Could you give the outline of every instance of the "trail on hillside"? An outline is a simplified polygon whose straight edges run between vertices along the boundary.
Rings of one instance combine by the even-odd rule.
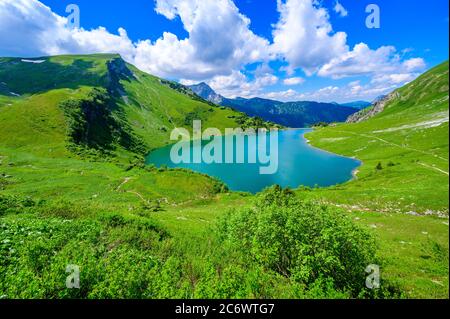
[[[417,163],[420,165],[428,168],[433,169],[447,175],[448,177],[449,175],[449,173],[436,167],[428,165],[429,164],[421,163]]]
[[[116,191],[119,191],[123,185],[124,185],[130,181],[132,179],[128,177],[126,178],[125,178],[123,182],[116,188]]]
[[[365,134],[361,134],[353,132],[339,130],[341,131],[337,131],[343,133],[348,133],[353,135],[360,136],[371,139],[375,139],[389,145],[416,152],[437,158],[444,161],[448,163],[448,159],[440,156],[433,153],[420,150],[409,147],[391,142],[376,136]],[[422,166],[433,170],[438,171],[444,174],[449,175],[449,172],[440,169],[430,165],[422,163],[417,163]]]
[[[420,150],[409,147],[391,142],[381,138],[372,135],[364,134],[359,134],[354,132],[344,131],[338,131],[338,132],[351,134],[364,137],[371,139],[375,139],[380,141],[386,144],[408,150],[421,153],[427,155],[440,159],[448,163],[448,159],[440,156],[433,153]]]
[[[132,190],[127,190],[124,192],[133,194],[137,196],[141,199],[141,200],[147,204],[149,204],[149,200],[145,199],[144,196],[136,191]],[[116,191],[120,191],[123,186],[128,183],[131,179],[130,177],[126,177],[122,183],[116,188]]]

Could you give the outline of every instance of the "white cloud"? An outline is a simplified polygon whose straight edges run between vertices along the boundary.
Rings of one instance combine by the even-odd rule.
[[[254,34],[249,28],[250,20],[240,13],[238,9],[231,0],[157,0],[155,10],[169,19],[179,16],[190,37],[181,40],[174,34],[166,32],[154,43],[146,39],[134,44],[128,37],[126,31],[121,28],[118,35],[112,34],[102,27],[88,31],[83,29],[71,30],[65,27],[67,19],[52,12],[50,8],[35,0],[0,0],[0,54],[7,56],[26,56],[49,55],[69,53],[119,53],[128,61],[134,63],[144,70],[163,77],[197,79],[230,74],[232,70],[238,70],[245,64],[264,60],[268,58],[268,41]]]
[[[348,47],[346,33],[333,31],[327,10],[316,0],[278,0],[279,22],[274,26],[272,45],[268,40],[254,34],[250,29],[250,20],[240,12],[232,0],[156,0],[155,11],[169,19],[179,18],[189,35],[185,40],[165,31],[157,41],[143,40],[134,44],[122,27],[116,35],[101,27],[91,30],[78,29],[72,30],[66,28],[67,19],[52,12],[50,8],[35,0],[0,0],[0,55],[28,57],[61,54],[119,53],[129,62],[148,72],[159,76],[184,80],[187,84],[205,80],[220,93],[230,97],[263,95],[269,87],[280,81],[267,62],[277,59],[284,59],[289,64],[284,70],[289,76],[282,81],[284,85],[297,85],[304,82],[303,78],[293,76],[295,70],[302,69],[308,76],[313,74],[334,79],[356,76],[369,77],[368,84],[355,83],[351,86],[338,87],[330,86],[314,92],[300,94],[293,90],[266,93],[283,98],[331,98],[332,94],[344,98],[350,94],[356,94],[355,98],[362,96],[370,96],[396,87],[412,80],[427,66],[422,58],[405,59],[403,53],[392,46],[383,46],[375,50],[363,43],[357,44],[352,50]],[[248,63],[262,63],[249,78],[242,71]]]
[[[356,44],[353,50],[333,59],[328,63],[322,66],[318,73],[320,76],[336,78],[340,78],[358,75],[369,75],[378,72],[389,72],[393,70],[393,65],[397,64],[399,59],[398,55],[395,55],[395,48],[391,46],[383,46],[376,50],[372,50],[364,43]]]
[[[157,75],[178,78],[203,79],[219,75],[229,75],[232,70],[237,70],[246,64],[261,61],[267,59],[269,42],[253,33],[249,28],[250,20],[242,14],[231,0],[157,0],[155,11],[169,19],[179,16],[185,29],[189,34],[189,38],[181,40],[175,35],[167,32],[155,42],[145,41],[138,43],[137,47],[136,62],[138,66]]]
[[[106,52],[109,53],[119,53],[127,59],[132,61],[135,49],[132,42],[128,37],[125,30],[121,28],[118,35],[112,34],[102,27],[89,31],[82,29],[70,29],[66,28],[67,19],[52,12],[50,8],[35,0],[0,0],[0,7],[0,54],[3,56],[16,56],[29,57],[43,55],[51,55],[71,53],[73,54]]]
[[[353,50],[333,59],[328,63],[321,67],[318,73],[319,76],[330,77],[336,79],[355,76],[367,76],[380,77],[381,75],[396,74],[402,74],[412,76],[412,71],[424,70],[425,66],[425,62],[420,58],[414,58],[402,62],[400,56],[396,51],[395,47],[391,46],[383,46],[375,50],[371,50],[365,43],[356,44]]]
[[[334,33],[329,20],[329,16],[325,8],[321,7],[320,3],[314,0],[278,0],[278,9],[280,13],[280,19],[273,32],[274,40],[272,49],[280,58],[284,58],[290,65],[283,70],[290,76],[294,70],[301,69],[308,75],[318,74],[319,76],[337,79],[356,76],[363,76],[381,79],[384,74],[389,79],[389,83],[404,83],[406,79],[410,80],[416,78],[416,72],[425,70],[425,62],[420,58],[415,58],[403,61],[404,54],[398,53],[394,46],[382,46],[374,50],[364,43],[357,44],[351,51],[347,44],[347,35],[343,32]],[[342,16],[348,15],[347,10],[336,0],[334,10]]]
[[[334,11],[340,15],[341,17],[345,17],[348,16],[348,11],[344,8],[342,4],[337,1],[336,2],[334,7]]]
[[[403,84],[407,83],[408,78],[403,82],[397,82],[398,78],[391,81],[388,79],[382,82],[372,81],[366,84],[362,84],[361,81],[354,81],[342,86],[328,86],[315,91],[292,94],[289,98],[290,101],[297,100],[309,100],[321,102],[339,102],[337,103],[348,102],[358,100],[373,101],[376,97],[390,93],[398,87],[400,83]]]
[[[341,86],[330,85],[314,91],[306,92],[299,92],[294,90],[290,90],[274,92],[270,92],[263,95],[265,97],[282,101],[299,101],[304,100],[323,102],[339,102],[337,103],[348,102],[358,100],[372,101],[381,95],[385,95],[415,79],[420,73],[407,74],[388,74],[376,76],[366,83],[364,84],[359,80],[350,82]]]
[[[296,85],[303,84],[305,81],[305,79],[301,77],[291,77],[293,78],[288,78],[284,79],[283,83],[286,85]]]
[[[417,73],[395,73],[391,74],[384,74],[376,76],[372,79],[371,83],[376,83],[393,84],[402,84],[407,83],[415,79],[418,75]]]
[[[411,58],[413,59],[406,60],[403,64],[407,71],[422,71],[426,66],[425,61],[421,58]]]
[[[281,101],[289,101],[295,99],[296,96],[298,96],[298,94],[295,90],[289,89],[288,90],[275,92],[270,92],[263,95],[264,98],[276,100]]]
[[[286,2],[278,0],[278,10],[280,13],[280,19],[273,32],[273,42],[272,50],[287,61],[291,70],[301,68],[309,75],[315,72],[324,64],[348,51],[346,43],[347,38],[346,33],[342,32],[333,33],[328,14],[324,8],[315,6],[313,0],[287,0]]]
[[[275,76],[269,73],[262,74],[255,76],[255,79],[249,82],[247,78],[243,73],[239,71],[233,71],[231,75],[223,76],[216,76],[207,82],[216,92],[226,97],[233,98],[238,96],[243,97],[253,97],[258,95],[262,95],[263,91],[265,87],[273,85],[277,83],[279,79]]]

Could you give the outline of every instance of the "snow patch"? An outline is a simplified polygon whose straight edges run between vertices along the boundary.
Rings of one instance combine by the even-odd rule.
[[[45,62],[45,60],[36,60],[22,59],[21,61],[26,63],[30,63],[39,64]]]

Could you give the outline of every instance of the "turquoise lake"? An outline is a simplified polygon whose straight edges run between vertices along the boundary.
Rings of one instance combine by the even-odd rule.
[[[201,164],[187,163],[174,164],[171,160],[170,156],[172,145],[158,149],[149,154],[146,159],[146,164],[153,164],[157,167],[166,166],[170,168],[184,168],[214,176],[227,184],[230,190],[256,193],[271,185],[277,184],[283,187],[296,188],[302,186],[315,187],[313,186],[325,187],[343,183],[353,178],[353,171],[360,166],[361,162],[355,159],[336,155],[313,147],[307,143],[303,135],[312,129],[294,129],[278,131],[278,169],[274,175],[260,175],[260,167],[266,165],[247,163],[235,163],[229,164],[223,163]],[[246,138],[244,142],[234,139],[232,147],[243,147],[247,153],[249,146]],[[223,149],[225,149],[225,144],[230,141],[221,136],[223,143]],[[204,142],[202,146],[208,143]]]

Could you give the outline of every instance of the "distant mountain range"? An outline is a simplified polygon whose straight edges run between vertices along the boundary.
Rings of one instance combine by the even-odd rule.
[[[257,117],[289,127],[307,127],[322,122],[328,123],[337,122],[345,122],[347,118],[360,110],[370,106],[371,102],[359,101],[344,104],[332,103],[325,103],[309,101],[285,102],[260,98],[254,98],[248,99],[239,97],[234,99],[230,99],[217,94],[210,86],[203,82],[189,87],[192,91],[204,99],[219,105],[226,106],[245,113],[250,116]]]
[[[346,103],[342,103],[339,105],[355,108],[361,110],[371,106],[373,103],[365,101],[355,101],[353,102]]]

